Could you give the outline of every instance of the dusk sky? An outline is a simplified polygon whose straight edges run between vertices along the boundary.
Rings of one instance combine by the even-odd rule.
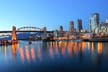
[[[11,30],[12,26],[16,26],[17,28],[21,27],[26,26],[40,27],[41,28],[45,26],[50,30],[58,29],[60,25],[63,25],[64,29],[64,30],[68,30],[69,26],[69,23],[72,19],[75,23],[75,29],[77,26],[77,19],[79,18],[83,20],[83,27],[84,29],[88,29],[88,24],[89,18],[91,14],[97,12],[99,13],[101,18],[100,19],[101,21],[105,21],[108,15],[108,0],[0,0],[0,30]]]

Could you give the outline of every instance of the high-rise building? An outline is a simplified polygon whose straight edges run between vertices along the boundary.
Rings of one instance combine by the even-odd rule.
[[[80,33],[83,28],[82,25],[82,20],[80,19],[78,19],[77,23],[78,21],[78,30]]]
[[[69,27],[69,32],[74,32],[74,22],[72,21],[70,21],[70,27],[69,25],[70,29]]]
[[[106,23],[108,23],[108,18],[107,16]]]
[[[95,28],[99,25],[99,14],[97,13],[93,13],[90,18],[89,23],[89,28],[90,32],[94,32]]]
[[[63,30],[63,26],[60,26],[60,32],[64,31]]]
[[[59,37],[63,37],[64,35],[63,26],[60,26],[59,31],[58,37],[59,35]]]

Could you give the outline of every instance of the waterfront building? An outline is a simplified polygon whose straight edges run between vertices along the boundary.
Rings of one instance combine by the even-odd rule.
[[[78,24],[78,32],[81,32],[82,28],[83,30],[82,24],[82,20],[80,19],[77,20]]]
[[[54,30],[54,34],[53,32],[54,38],[58,38],[58,30]]]
[[[96,34],[101,33],[107,34],[108,32],[108,23],[104,22],[102,22],[99,24],[100,25],[95,28],[95,32]]]
[[[90,18],[89,23],[89,30],[90,32],[94,32],[95,28],[99,25],[99,14],[97,13],[93,13]]]
[[[97,13],[96,13],[92,14],[92,16],[90,18],[89,26],[90,32],[94,33],[98,36],[108,36],[108,19],[107,17],[106,22],[100,22],[99,19],[99,14]]]

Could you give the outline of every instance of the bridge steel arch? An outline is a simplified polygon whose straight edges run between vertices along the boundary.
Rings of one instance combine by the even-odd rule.
[[[37,27],[36,27],[24,26],[26,27],[21,27],[16,30],[19,31],[26,31],[24,30],[29,31],[42,31],[42,29]]]

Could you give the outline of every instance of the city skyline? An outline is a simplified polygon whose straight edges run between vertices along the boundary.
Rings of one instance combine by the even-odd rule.
[[[11,30],[12,26],[16,26],[18,28],[25,26],[30,26],[39,27],[41,28],[45,26],[49,29],[47,30],[52,30],[59,29],[59,27],[61,24],[64,28],[64,30],[69,30],[69,23],[70,21],[74,21],[74,27],[77,28],[77,19],[82,19],[82,24],[84,29],[88,29],[89,24],[89,17],[94,13],[99,13],[100,15],[100,21],[105,21],[108,15],[108,13],[107,6],[106,6],[108,1],[107,0],[99,1],[92,1],[94,0],[88,1],[84,1],[72,0],[74,1],[68,0],[69,1],[65,0],[64,1],[60,0],[52,0],[54,1],[46,0],[47,1],[39,0],[22,0],[24,1],[18,0],[2,0],[4,1],[0,1],[0,10],[1,8],[0,17],[0,24],[3,26],[0,26],[0,30]],[[102,2],[102,6],[101,4]]]

